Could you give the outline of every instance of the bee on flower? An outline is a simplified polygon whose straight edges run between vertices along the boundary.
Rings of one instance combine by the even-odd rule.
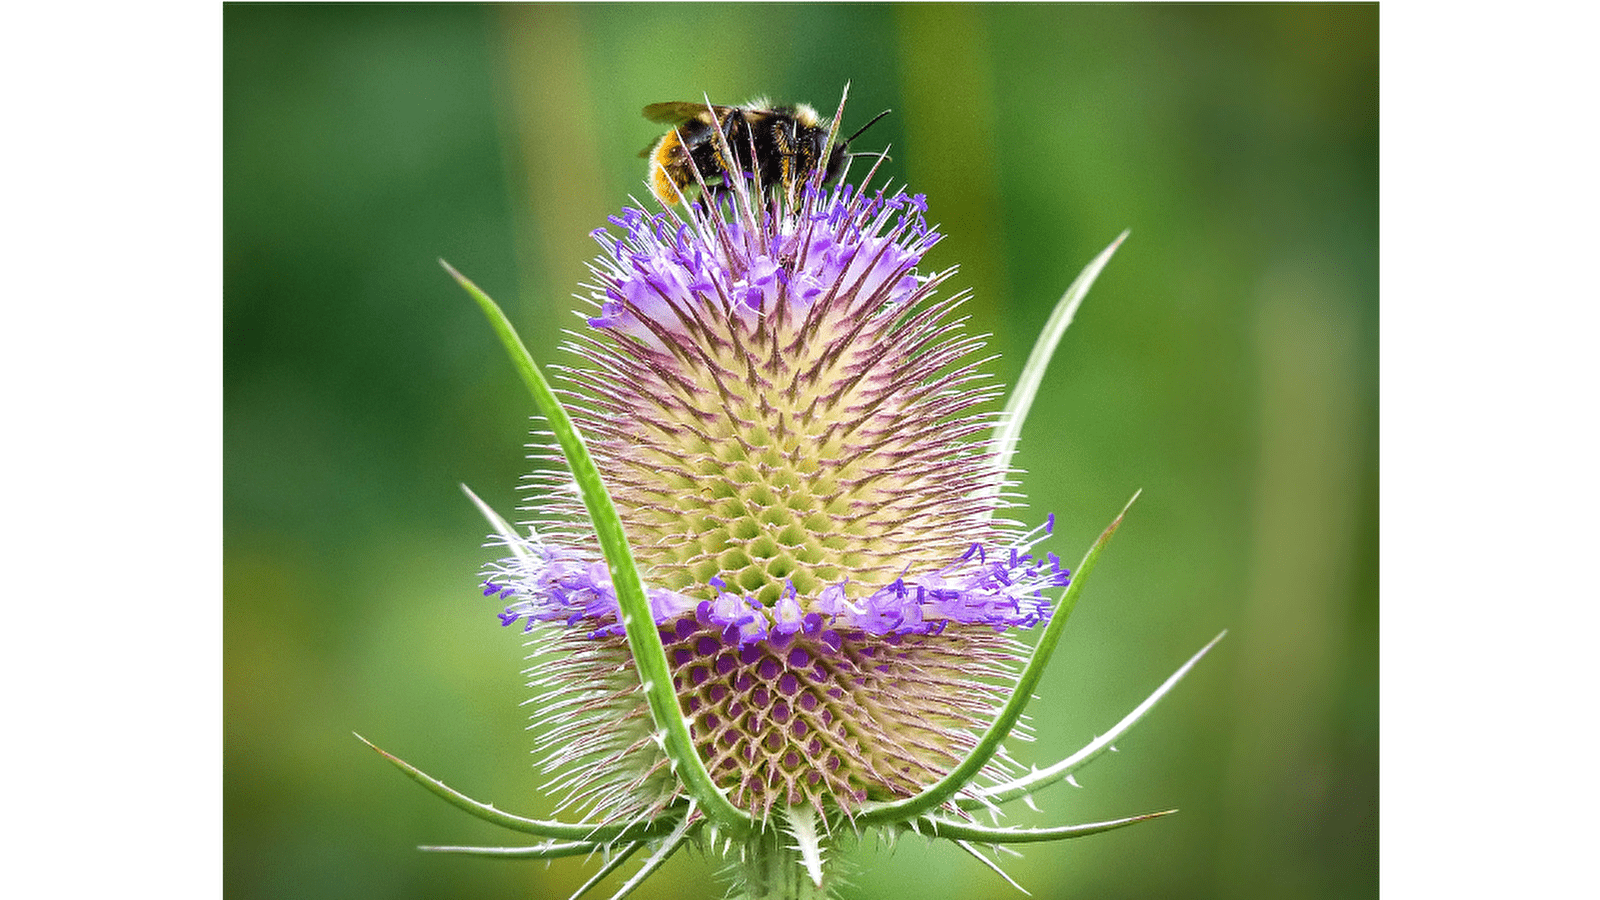
[[[994,869],[977,846],[1073,837],[1134,823],[1152,815],[1047,830],[980,825],[975,816],[1063,779],[1106,748],[1199,660],[1197,654],[1133,714],[1082,752],[1044,770],[1018,767],[1001,743],[1020,726],[1022,711],[1113,524],[1074,572],[1046,548],[1055,516],[1026,522],[1011,487],[1010,455],[1048,353],[1113,244],[1063,298],[1064,316],[1000,416],[988,410],[1002,392],[979,368],[982,341],[966,332],[958,311],[965,295],[944,290],[953,270],[927,272],[922,261],[938,241],[923,194],[873,187],[831,181],[841,107],[830,122],[801,106],[805,157],[764,161],[790,138],[756,141],[751,123],[715,128],[743,108],[706,106],[699,131],[674,145],[713,148],[680,160],[701,190],[697,203],[625,208],[597,230],[584,328],[566,343],[577,363],[562,369],[559,400],[491,300],[463,279],[514,354],[548,427],[543,466],[532,477],[534,519],[517,529],[480,502],[502,551],[481,585],[501,605],[500,624],[524,631],[542,662],[531,674],[544,768],[573,823],[523,819],[470,799],[393,757],[389,758],[432,790],[482,818],[547,839],[531,848],[432,848],[534,859],[605,851],[607,862],[585,891],[640,848],[651,853],[617,896],[622,896],[688,841],[728,855],[737,897],[827,897],[837,883],[836,852],[870,830],[947,837]],[[700,171],[706,160],[736,160],[752,171]],[[686,183],[657,160],[650,185]],[[762,170],[785,173],[775,191]]]

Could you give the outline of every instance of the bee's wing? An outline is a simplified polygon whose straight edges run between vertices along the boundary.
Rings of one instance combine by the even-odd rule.
[[[706,104],[702,102],[681,101],[679,102],[663,102],[651,104],[643,108],[643,116],[652,122],[674,126],[696,119],[709,123]],[[730,107],[712,106],[711,108],[719,118]]]

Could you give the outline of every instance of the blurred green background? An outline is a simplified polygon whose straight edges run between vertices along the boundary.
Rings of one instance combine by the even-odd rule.
[[[353,729],[474,795],[535,816],[550,809],[530,760],[519,641],[476,590],[484,526],[456,486],[464,481],[503,511],[515,507],[530,405],[480,315],[435,263],[442,256],[503,301],[539,359],[552,362],[598,225],[643,186],[639,151],[657,135],[638,109],[658,100],[807,100],[828,111],[851,80],[847,128],[892,107],[859,148],[892,147],[888,173],[927,194],[945,239],[927,262],[960,267],[975,330],[993,334],[994,374],[1010,383],[1054,301],[1080,267],[1126,227],[1133,233],[1100,279],[1053,363],[1018,457],[1035,518],[1059,513],[1055,550],[1074,560],[1136,488],[1145,492],[1096,574],[1032,709],[1040,739],[1019,756],[1046,765],[1105,730],[1220,629],[1230,637],[1120,748],[1009,821],[1037,826],[1177,807],[1180,815],[1079,842],[1033,846],[1006,868],[1036,896],[1278,898],[1368,897],[1377,894],[1377,49],[1377,6],[228,6],[225,10],[225,883],[230,898],[565,898],[593,869],[579,861],[508,863],[418,854],[416,843],[518,843],[426,794],[355,741]],[[862,849],[854,898],[1018,896],[954,847],[905,840],[891,853]],[[685,853],[636,896],[717,897],[712,862]]]

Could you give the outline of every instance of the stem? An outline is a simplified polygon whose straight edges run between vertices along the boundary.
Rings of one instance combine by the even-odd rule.
[[[770,825],[752,834],[745,842],[740,860],[735,864],[733,874],[736,879],[736,887],[732,896],[738,900],[827,900],[834,895],[832,889],[838,881],[829,860],[825,860],[821,885],[815,884],[807,873],[801,854],[789,835]]]

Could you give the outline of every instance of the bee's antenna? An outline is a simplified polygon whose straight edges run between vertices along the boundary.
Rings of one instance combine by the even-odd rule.
[[[884,150],[874,153],[863,153],[858,155],[876,157],[876,160],[867,174],[861,183],[864,187],[874,178],[879,168],[885,160],[889,159],[887,146]],[[847,154],[847,156],[852,157],[857,154]]]
[[[855,153],[848,151],[848,146],[872,125],[890,113],[892,111],[887,109],[875,116],[839,145],[845,158],[843,172],[840,179],[847,178],[851,162],[855,156],[872,156],[878,158],[862,185],[870,180],[882,163],[890,159],[886,147],[883,151]]]
[[[871,126],[889,114],[893,110],[885,109],[862,126],[842,143],[847,146],[863,133]]]

